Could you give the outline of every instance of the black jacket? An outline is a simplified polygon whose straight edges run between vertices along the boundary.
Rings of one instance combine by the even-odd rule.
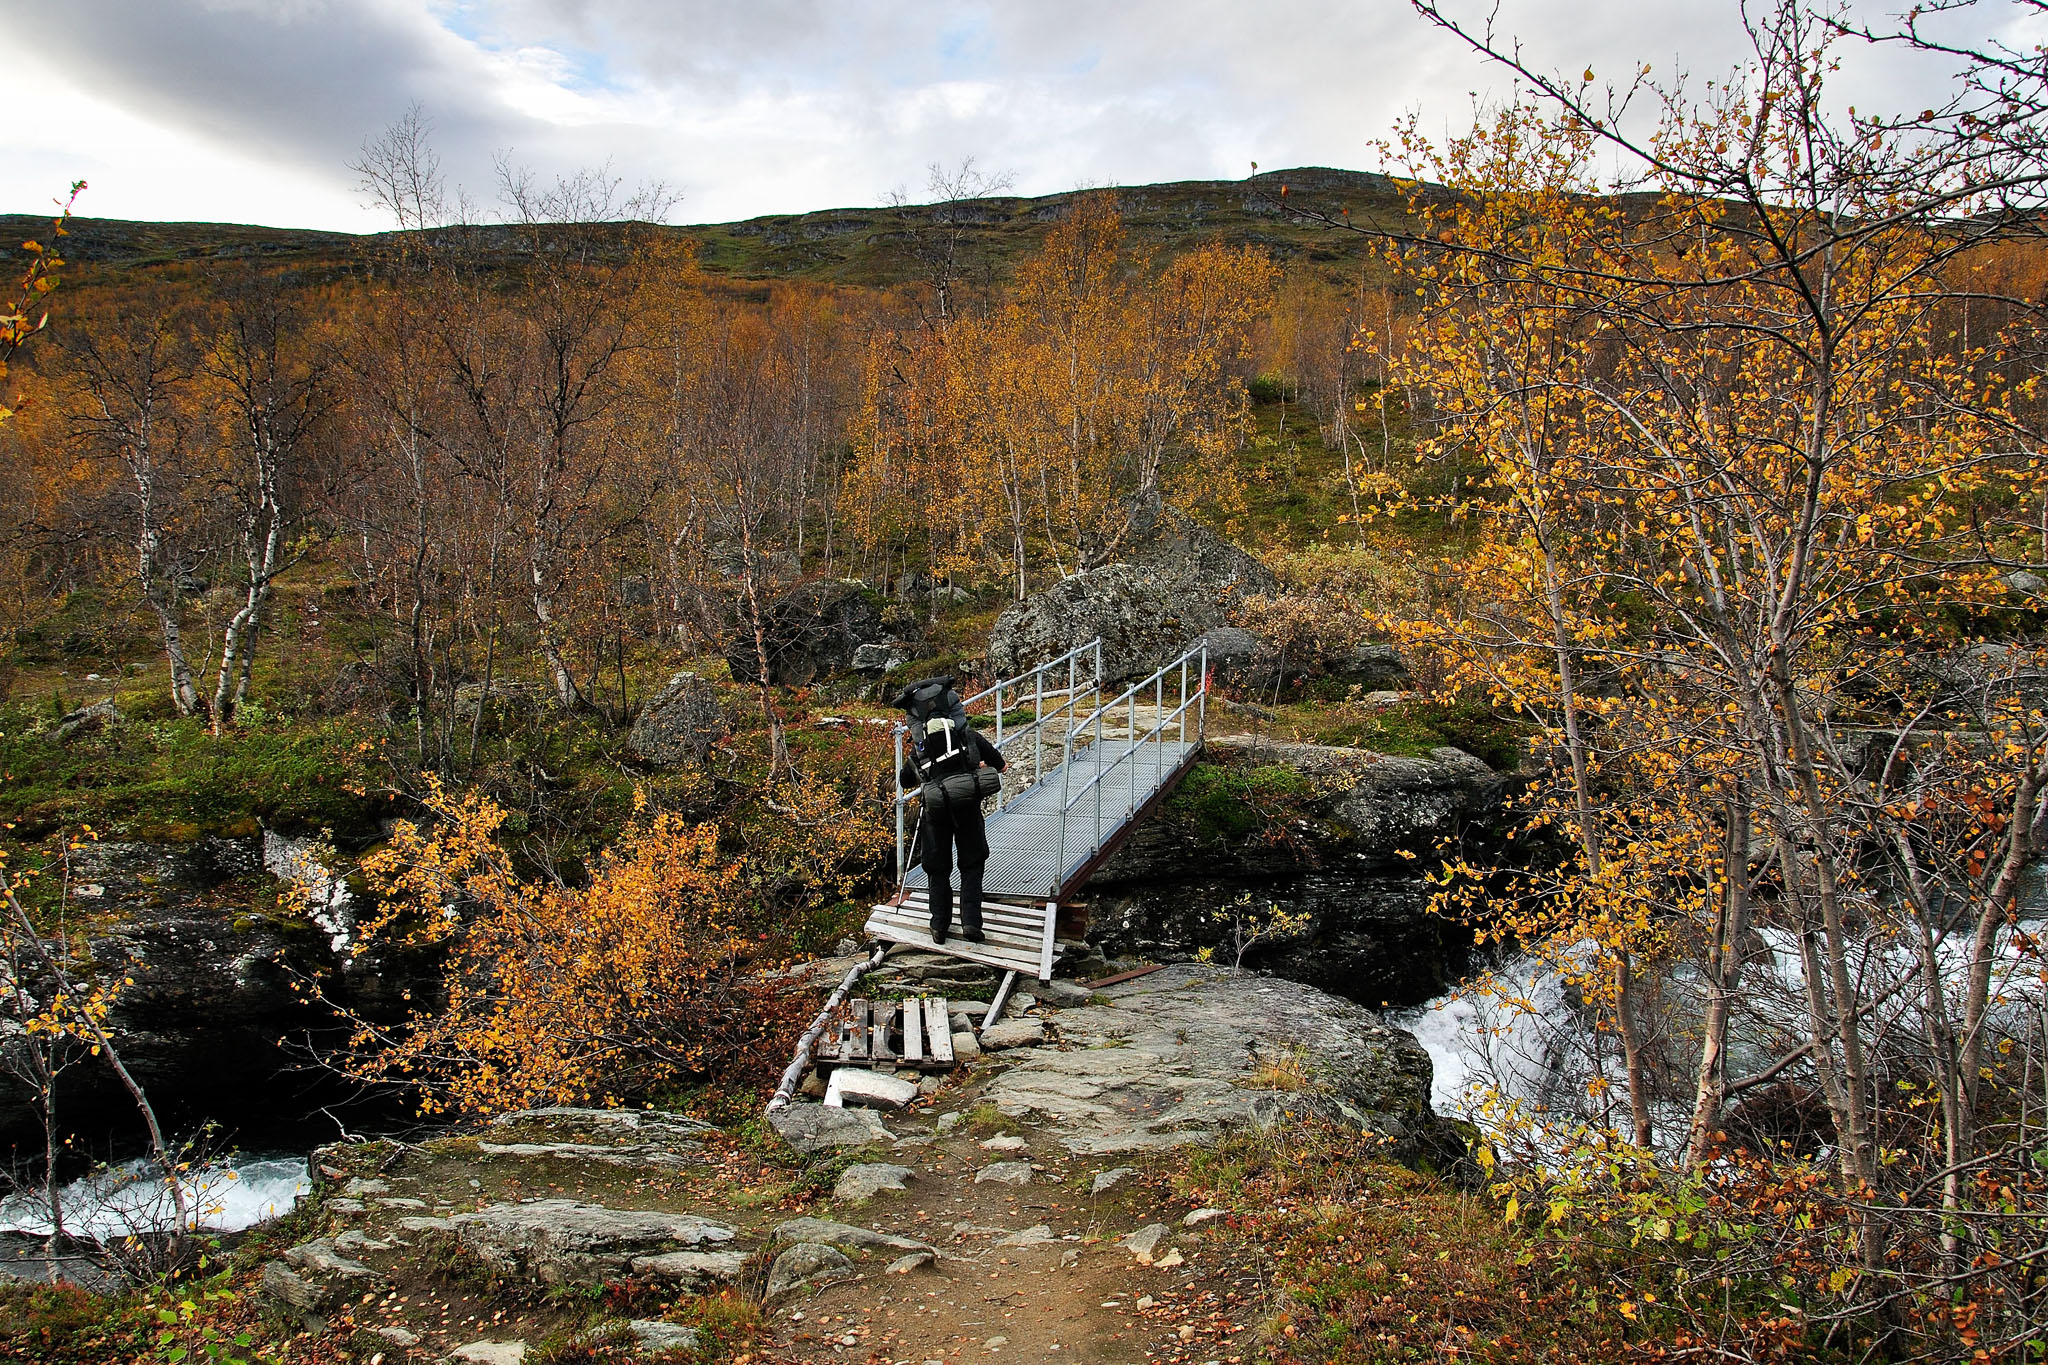
[[[964,762],[964,754],[941,770],[928,774],[920,774],[913,756],[906,759],[899,773],[899,784],[902,789],[912,790],[931,778],[955,772],[969,771],[977,764],[984,764],[999,772],[1006,768],[1008,762],[996,745],[980,732],[970,727],[965,733],[970,737],[974,753],[974,762]]]

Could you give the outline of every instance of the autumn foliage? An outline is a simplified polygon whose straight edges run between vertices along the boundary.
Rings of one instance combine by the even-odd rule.
[[[407,822],[363,866],[382,900],[379,916],[364,927],[358,949],[440,947],[447,955],[444,1001],[424,1001],[397,1030],[362,1024],[357,1036],[360,1076],[418,1086],[425,1110],[491,1111],[541,1104],[618,1104],[752,1064],[757,1065],[802,1005],[786,1000],[760,973],[772,964],[775,927],[737,861],[720,852],[717,830],[644,808],[579,887],[521,876],[498,839],[506,813],[486,796],[435,791],[426,801],[432,824]]]

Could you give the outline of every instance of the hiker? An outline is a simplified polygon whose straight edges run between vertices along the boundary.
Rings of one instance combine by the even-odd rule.
[[[1007,764],[999,749],[971,726],[951,677],[934,677],[909,684],[893,702],[908,716],[909,756],[898,776],[901,787],[918,789],[923,868],[928,876],[932,942],[943,945],[952,927],[953,894],[952,871],[958,857],[962,938],[978,943],[985,942],[982,923],[982,875],[989,853],[981,802],[1001,789],[998,774]]]

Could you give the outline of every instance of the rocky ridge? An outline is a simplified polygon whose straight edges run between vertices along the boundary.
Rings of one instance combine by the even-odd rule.
[[[475,1130],[411,1146],[387,1141],[334,1144],[315,1153],[316,1199],[294,1219],[300,1236],[263,1267],[260,1292],[276,1312],[297,1316],[308,1328],[374,1335],[388,1362],[522,1361],[537,1340],[562,1340],[565,1303],[578,1291],[640,1286],[601,1329],[631,1335],[650,1359],[702,1345],[703,1302],[759,1303],[762,1359],[836,1358],[850,1346],[890,1344],[891,1358],[950,1358],[948,1341],[987,1317],[972,1311],[991,1273],[1047,1297],[1046,1315],[987,1332],[1008,1342],[1096,1340],[1103,1353],[1071,1359],[1141,1359],[1113,1343],[1131,1339],[1137,1300],[1195,1291],[1232,1247],[1232,1232],[1216,1210],[1179,1210],[1149,1170],[1175,1148],[1213,1142],[1232,1126],[1283,1126],[1311,1115],[1375,1131],[1411,1160],[1457,1161],[1463,1137],[1428,1111],[1429,1061],[1415,1041],[1361,1009],[1296,984],[1187,964],[1093,991],[1061,1008],[1023,998],[1016,1042],[903,1099],[861,1091],[867,1109],[799,1102],[774,1116],[790,1146],[753,1144],[679,1114],[562,1107],[508,1113]],[[817,1136],[838,1123],[859,1135],[851,1147]],[[920,954],[895,967],[914,986]],[[1123,1289],[1136,1274],[1150,1295]]]

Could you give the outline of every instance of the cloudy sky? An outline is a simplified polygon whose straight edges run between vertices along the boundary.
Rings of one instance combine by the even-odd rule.
[[[1472,92],[1502,92],[1506,81],[1416,18],[1399,0],[515,0],[0,0],[11,52],[11,105],[0,163],[0,210],[34,211],[76,177],[92,182],[80,211],[102,217],[229,220],[364,231],[385,226],[361,201],[347,166],[363,142],[419,102],[451,179],[488,203],[493,153],[507,150],[548,177],[607,162],[624,181],[663,180],[683,196],[671,220],[696,223],[879,201],[896,188],[917,196],[929,165],[972,157],[1030,195],[1100,184],[1242,176],[1260,167],[1376,165],[1371,143],[1408,109],[1441,128],[1469,111]],[[1715,75],[1743,55],[1736,0],[1502,0],[1499,21],[1543,67],[1621,73],[1635,63]],[[1940,74],[1881,53],[1856,56],[1837,87],[1850,101],[1920,103]],[[2005,0],[1988,0],[1970,25],[2024,36]],[[1904,3],[1865,3],[1873,17]]]

